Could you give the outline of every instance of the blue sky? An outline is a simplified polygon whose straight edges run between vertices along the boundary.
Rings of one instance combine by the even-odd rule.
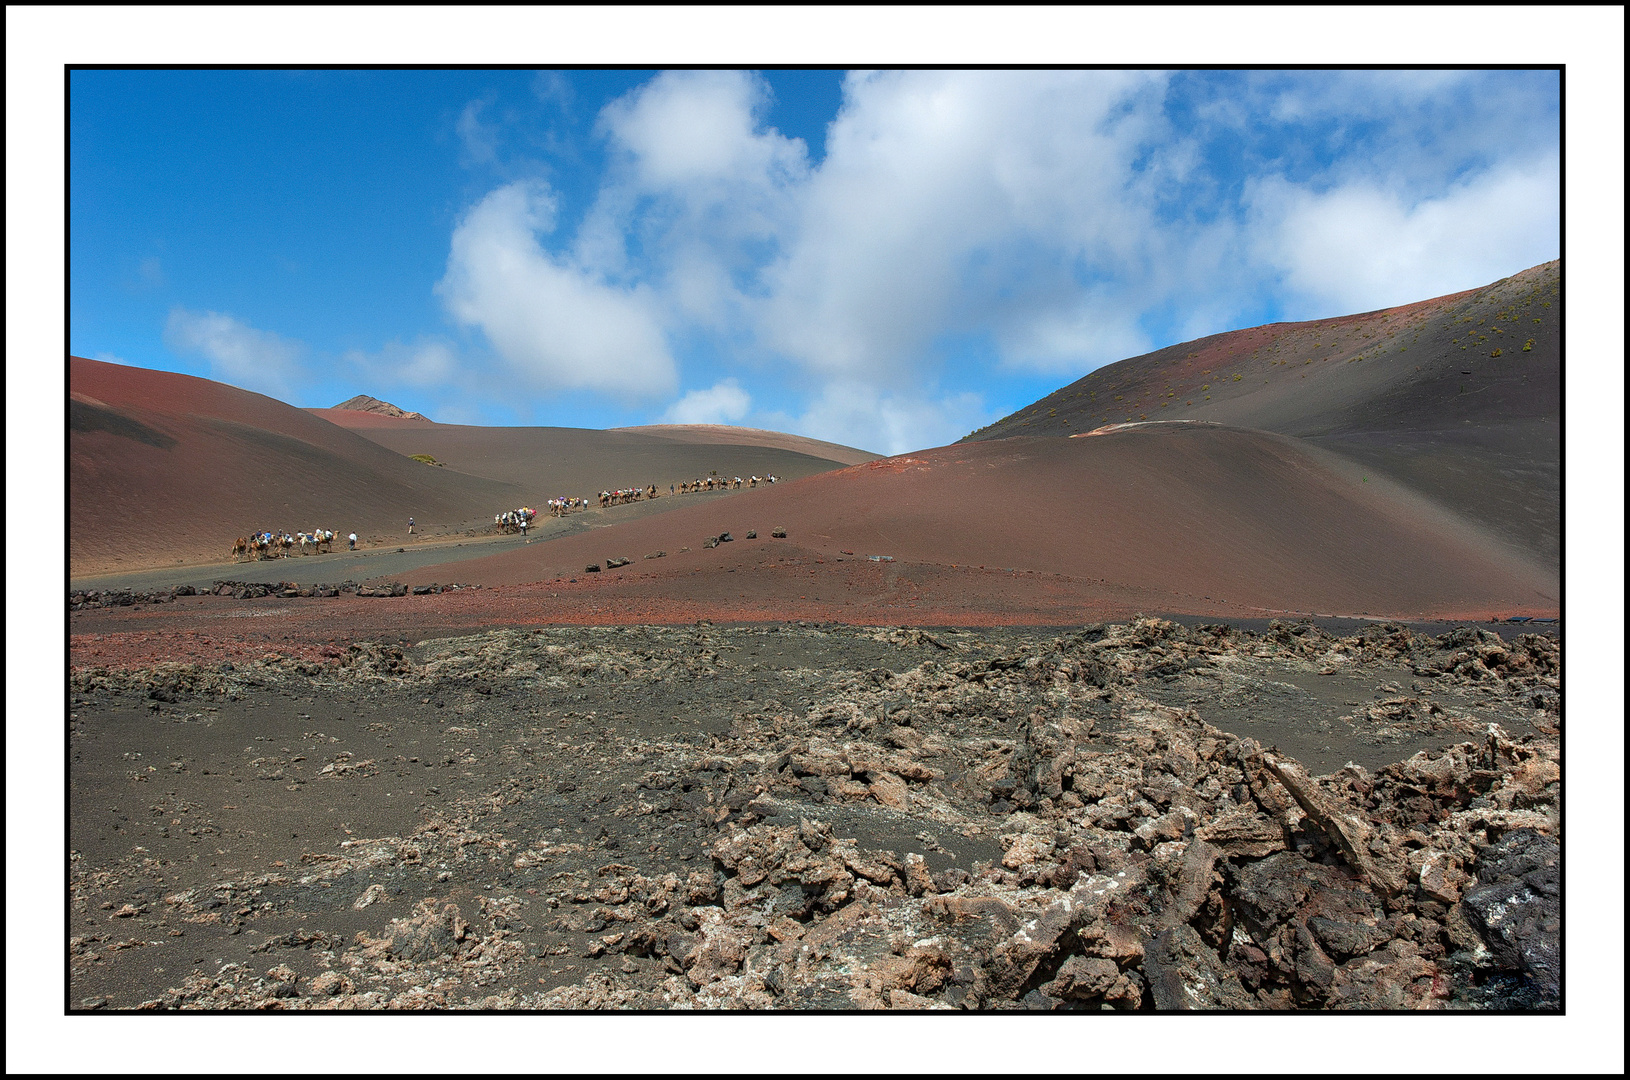
[[[1560,79],[1555,71],[882,70],[216,71],[76,70],[69,94],[70,348],[72,353],[215,378],[303,405],[326,405],[365,392],[449,422],[600,427],[683,420],[779,428],[890,453],[947,443],[1103,364],[1222,329],[1370,310],[1483,284],[1560,254]]]

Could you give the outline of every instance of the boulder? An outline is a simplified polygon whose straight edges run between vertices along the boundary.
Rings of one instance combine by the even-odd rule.
[[[1465,893],[1462,908],[1470,924],[1478,931],[1499,968],[1527,973],[1543,997],[1553,1001],[1560,998],[1561,948],[1560,848],[1554,840],[1530,829],[1517,829],[1479,851],[1474,867],[1479,885]]]
[[[771,536],[775,538],[786,538],[787,532],[784,527],[774,527],[771,532]]]
[[[1160,933],[1144,954],[1143,968],[1155,1009],[1162,1011],[1217,1010],[1244,1011],[1261,1009],[1261,1004],[1244,986],[1237,975],[1222,964],[1215,949],[1207,946],[1194,929],[1185,923]]]

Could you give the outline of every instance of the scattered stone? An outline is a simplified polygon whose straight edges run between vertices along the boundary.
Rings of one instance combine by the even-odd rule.
[[[787,532],[785,528],[777,526],[771,530],[771,536],[774,538],[786,538]]]
[[[214,923],[252,939],[262,904],[312,920],[393,900],[384,930],[278,934],[250,950],[309,949],[265,974],[238,964],[150,985],[151,1008],[664,1009],[1276,1010],[1557,1009],[1560,998],[1560,774],[1555,723],[1531,699],[1555,688],[1561,661],[1552,647],[1378,626],[1339,640],[1304,622],[1262,633],[1142,619],[1054,634],[846,628],[827,624],[504,630],[407,646],[360,642],[330,648],[309,676],[424,717],[439,746],[409,750],[406,732],[380,731],[390,750],[327,744],[346,731],[321,713],[297,723],[322,756],[256,744],[244,753],[242,783],[283,768],[343,797],[370,776],[382,790],[423,792],[410,833],[347,839],[263,872],[211,870],[164,896],[171,925]],[[1438,668],[1432,693],[1355,724],[1428,724],[1433,748],[1394,764],[1314,775],[1297,760],[1206,722],[1205,709],[1161,705],[1171,680],[1212,679],[1270,713],[1272,675],[1351,665]],[[261,658],[230,668],[75,669],[73,697],[184,702],[220,690],[308,694],[313,683],[284,658]],[[71,862],[71,887],[92,922],[69,945],[73,973],[148,943],[94,937],[140,912],[141,890],[116,891],[108,867]],[[1465,726],[1464,701],[1495,715],[1539,717],[1529,735]],[[628,687],[671,696],[649,716],[628,717]],[[164,806],[165,820],[205,825],[196,809]],[[456,790],[402,781],[445,776]]]

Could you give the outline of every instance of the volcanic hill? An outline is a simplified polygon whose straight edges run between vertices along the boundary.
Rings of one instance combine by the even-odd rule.
[[[1272,324],[1218,334],[1108,365],[967,437],[968,442],[1018,436],[1075,436],[1112,423],[1204,420],[1292,436],[1336,452],[1411,486],[1547,564],[1560,560],[1562,326],[1561,264],[1554,260],[1477,289],[1398,307],[1311,322]]]
[[[563,582],[610,558],[638,560],[592,579],[601,599],[708,600],[720,617],[773,617],[777,611],[875,623],[914,603],[960,622],[983,609],[1090,613],[1145,610],[1240,616],[1287,613],[1427,618],[1556,613],[1560,604],[1560,273],[1553,262],[1471,292],[1347,318],[1253,328],[1191,342],[1104,368],[958,444],[852,466],[715,505],[703,505],[470,562],[419,571],[424,581]],[[704,549],[704,539],[727,531],[740,540],[752,529],[755,540]],[[786,541],[765,542],[774,525],[788,529]]]
[[[604,489],[671,484],[714,476],[801,478],[873,457],[867,452],[780,433],[718,427],[607,431],[567,428],[496,428],[440,424],[362,394],[332,409],[304,409],[210,380],[74,357],[70,360],[69,441],[70,576],[86,577],[178,565],[227,561],[234,538],[262,530],[295,532],[317,528],[358,533],[364,544],[404,541],[406,520],[416,517],[419,537],[488,530],[495,512],[564,495],[591,499]],[[617,510],[626,517],[672,509],[680,500],[662,500]],[[603,524],[601,514],[581,517],[579,528]],[[429,468],[414,455],[428,456],[442,468]]]
[[[518,505],[525,494],[508,483],[427,467],[357,434],[270,397],[192,376],[131,367],[74,357],[69,367],[69,547],[71,576],[227,558],[234,538],[256,531],[330,528],[342,534],[400,533],[408,515],[451,523],[490,521],[491,508]]]

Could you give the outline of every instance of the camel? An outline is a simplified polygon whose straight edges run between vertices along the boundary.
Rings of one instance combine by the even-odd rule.
[[[232,558],[236,561],[241,556],[247,557],[249,553],[249,541],[247,537],[240,537],[235,540],[231,553]]]

